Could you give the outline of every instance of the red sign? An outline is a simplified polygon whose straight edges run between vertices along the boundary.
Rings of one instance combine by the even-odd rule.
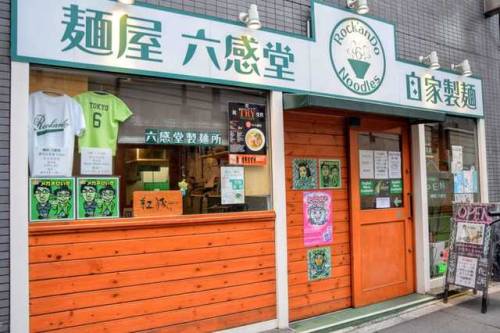
[[[267,156],[265,155],[257,155],[237,154],[230,154],[229,157],[229,164],[234,165],[258,166],[265,166],[267,162]]]

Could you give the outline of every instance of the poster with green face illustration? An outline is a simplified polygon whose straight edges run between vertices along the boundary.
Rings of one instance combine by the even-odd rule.
[[[119,218],[119,177],[79,177],[77,180],[77,189],[78,193],[77,198],[77,215],[78,219]]]
[[[75,182],[74,178],[30,178],[29,182],[30,186],[29,191],[30,222],[54,221],[75,220]]]
[[[307,253],[308,263],[307,265],[308,269],[308,281],[312,281],[331,277],[331,252],[329,247],[322,247],[316,248],[308,249]]]

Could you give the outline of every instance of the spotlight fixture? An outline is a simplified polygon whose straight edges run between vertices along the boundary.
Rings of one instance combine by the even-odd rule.
[[[464,61],[457,65],[451,64],[451,69],[457,71],[457,70],[460,71],[461,75],[467,77],[472,75],[471,67],[469,62],[466,58]]]
[[[419,58],[419,62],[430,66],[428,67],[433,70],[439,69],[440,67],[438,56],[436,51],[432,51],[430,54],[424,57],[425,56],[420,56]]]
[[[369,12],[369,8],[367,2],[367,0],[347,0],[346,4],[348,8],[353,9],[355,9],[357,13],[361,15],[366,14]]]
[[[123,4],[129,5],[133,5],[135,2],[135,0],[119,0],[117,1]]]
[[[245,23],[247,27],[251,29],[256,30],[260,29],[262,25],[259,19],[259,16],[256,4],[251,4],[249,8],[248,13],[242,11],[239,15],[239,20],[244,23]]]

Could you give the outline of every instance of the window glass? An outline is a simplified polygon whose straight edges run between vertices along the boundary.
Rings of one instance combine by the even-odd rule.
[[[30,174],[32,186],[31,221],[36,221],[84,218],[99,218],[217,213],[253,210],[265,210],[270,208],[270,162],[268,158],[267,97],[265,92],[235,89],[132,76],[41,67],[33,67],[30,76]],[[64,207],[56,199],[70,193]],[[60,182],[44,180],[61,178]]]
[[[425,125],[425,132],[427,175],[427,186],[428,202],[431,278],[442,276],[446,272],[448,253],[448,242],[450,235],[450,219],[452,215],[452,202],[479,202],[479,184],[476,127],[475,120],[455,117],[448,117],[444,123]]]
[[[402,207],[403,203],[403,188],[402,173],[401,150],[401,137],[397,134],[385,133],[367,132],[358,134],[359,157],[360,169],[360,195],[361,209],[374,209],[395,208]]]

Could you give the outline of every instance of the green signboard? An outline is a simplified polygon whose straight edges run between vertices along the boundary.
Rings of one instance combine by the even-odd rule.
[[[77,217],[80,219],[115,218],[119,217],[119,177],[79,177],[77,180],[77,188],[78,192],[77,201]]]
[[[375,194],[374,187],[374,181],[372,180],[361,180],[360,183],[360,192],[362,196],[366,196],[373,195]]]
[[[390,194],[401,194],[403,191],[403,187],[401,178],[396,180],[391,180],[390,183]]]
[[[145,129],[145,144],[164,145],[193,145],[213,146],[222,145],[222,134],[216,131],[206,132],[192,130],[172,129]]]
[[[74,178],[30,178],[29,200],[30,202],[30,222],[48,221],[75,220],[75,197]]]

